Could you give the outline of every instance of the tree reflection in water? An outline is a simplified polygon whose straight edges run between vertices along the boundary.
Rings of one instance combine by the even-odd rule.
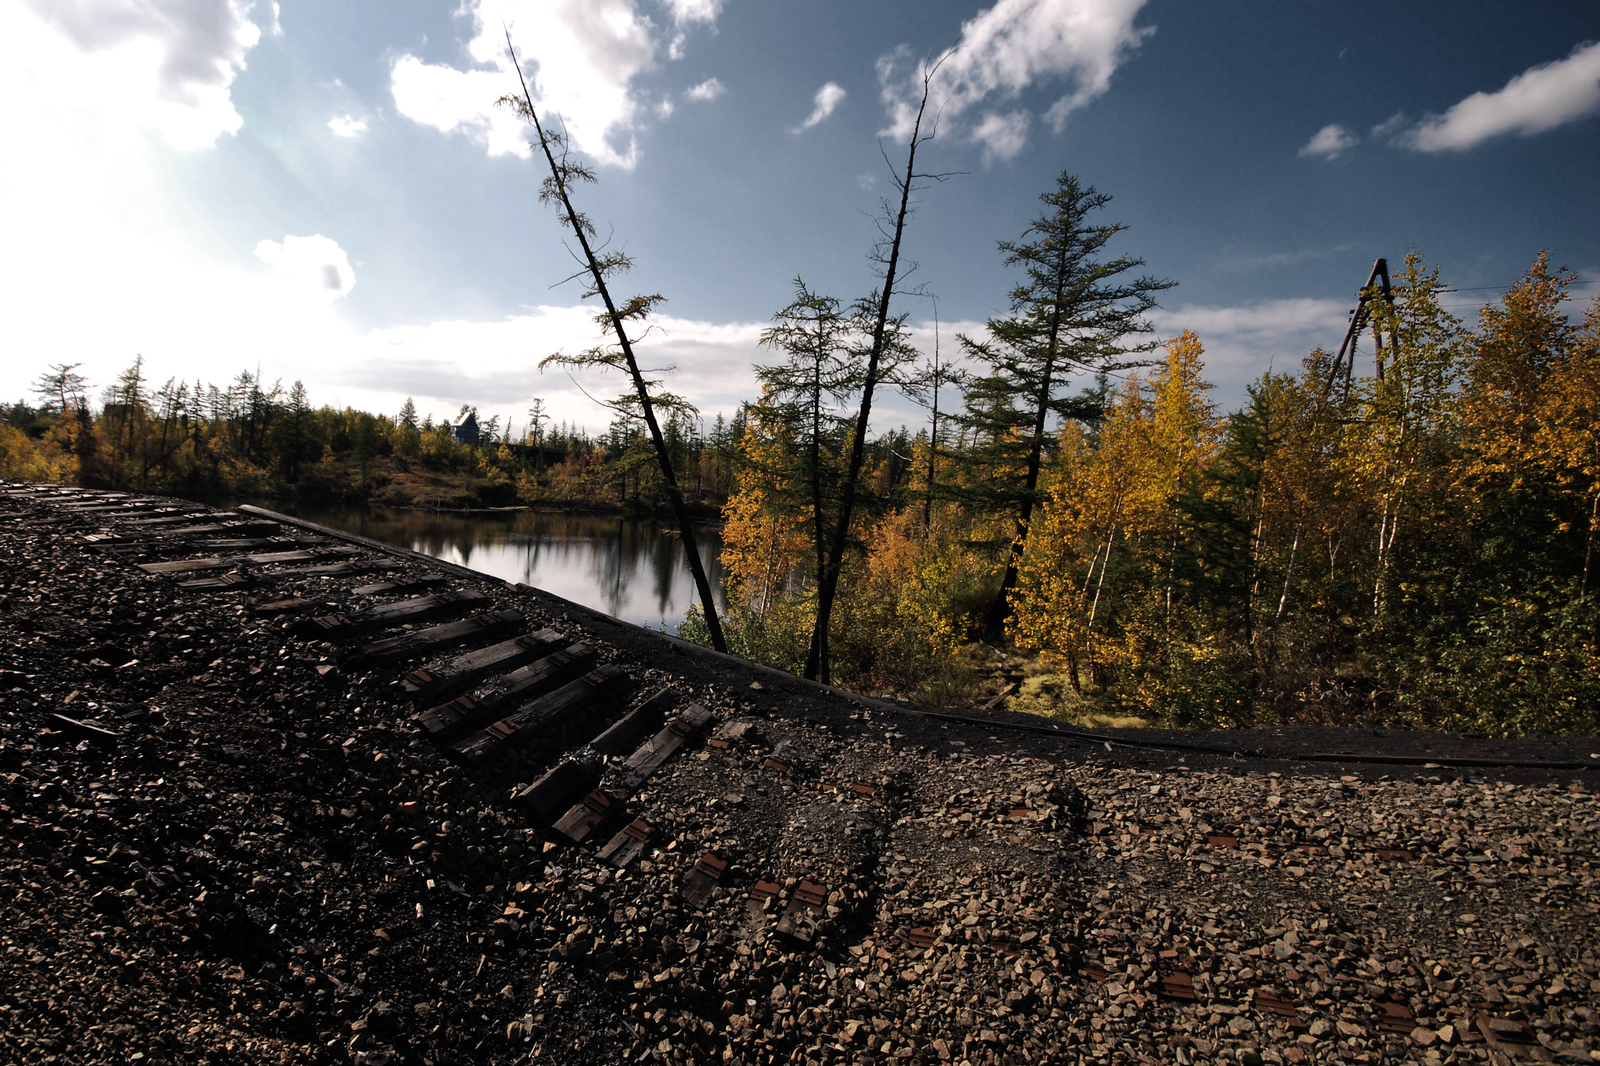
[[[510,581],[522,582],[639,625],[674,631],[696,596],[684,559],[682,542],[669,527],[653,520],[620,516],[533,512],[463,514],[277,502],[267,506],[315,522],[412,549]],[[720,603],[722,590],[721,537],[717,529],[697,529],[706,568]]]

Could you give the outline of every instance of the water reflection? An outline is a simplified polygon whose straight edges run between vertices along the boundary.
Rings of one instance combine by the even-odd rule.
[[[651,520],[617,516],[524,512],[464,515],[378,508],[332,507],[279,502],[267,506],[309,520],[415,550],[507,580],[525,583],[639,625],[674,631],[696,594],[686,566],[682,542],[673,529]],[[700,551],[720,603],[721,597],[720,535],[712,528],[696,527]]]

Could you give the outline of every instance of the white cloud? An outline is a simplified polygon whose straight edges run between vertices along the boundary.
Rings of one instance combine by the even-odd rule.
[[[1269,300],[1254,305],[1214,307],[1189,305],[1173,309],[1159,308],[1149,316],[1159,335],[1173,337],[1186,328],[1198,334],[1206,350],[1207,379],[1235,393],[1270,367],[1280,372],[1298,372],[1303,358],[1318,345],[1333,351],[1343,337],[1350,302],[1336,299],[1294,298]]]
[[[1578,46],[1566,59],[1530,68],[1493,93],[1478,92],[1466,97],[1440,116],[1429,116],[1403,138],[1402,143],[1423,151],[1464,150],[1493,137],[1509,133],[1531,135],[1600,112],[1600,41]]]
[[[675,61],[682,58],[687,37],[684,27],[699,23],[714,24],[723,4],[723,0],[662,0],[678,30],[674,35],[667,48],[669,59]]]
[[[970,139],[985,146],[986,154],[991,157],[1006,159],[1013,158],[1025,145],[1032,116],[1025,110],[1018,110],[1005,114],[990,112],[971,130]]]
[[[719,79],[712,77],[706,81],[690,88],[684,94],[687,99],[698,101],[709,101],[714,100],[724,94],[726,89]]]
[[[599,430],[610,420],[560,373],[537,374],[537,360],[558,349],[577,350],[599,339],[590,307],[544,308],[514,318],[479,322],[430,322],[378,331],[355,328],[347,318],[357,278],[348,253],[326,234],[287,235],[217,255],[173,226],[164,147],[145,131],[162,53],[148,40],[91,54],[15,1],[0,0],[0,97],[28,104],[0,110],[0,142],[27,166],[0,166],[0,205],[6,252],[0,256],[0,313],[7,325],[6,357],[0,359],[0,398],[24,399],[31,381],[51,362],[79,363],[98,389],[142,352],[152,375],[226,384],[239,370],[260,366],[267,380],[306,381],[314,402],[392,412],[412,393],[424,411],[453,415],[463,401],[490,411],[524,412],[533,396],[547,397],[554,415]],[[684,367],[672,383],[710,411],[731,409],[756,391],[750,367],[764,323],[722,324],[663,318],[664,331],[640,341],[639,352],[648,365],[674,361]],[[622,390],[616,380],[584,380],[591,392],[606,397]]]
[[[966,112],[987,104],[1011,100],[1036,84],[1065,82],[1068,90],[1045,112],[1045,119],[1058,133],[1069,115],[1108,90],[1113,71],[1153,28],[1132,25],[1145,0],[1002,0],[965,23],[958,46],[938,70],[933,83],[933,103],[944,120],[957,121]],[[903,48],[878,60],[882,94],[892,122],[887,133],[902,139],[910,134],[921,92],[923,65],[909,63],[910,51]],[[1023,146],[1017,139],[1022,111],[1015,110],[998,122],[994,112],[987,113],[978,128],[986,127],[992,139],[979,138],[994,156],[1009,157]]]
[[[645,115],[670,113],[670,108],[643,99],[633,85],[634,78],[654,68],[661,30],[630,0],[465,0],[461,14],[471,18],[474,35],[467,46],[471,69],[426,63],[410,53],[397,58],[392,65],[391,88],[400,113],[445,132],[462,130],[485,145],[490,155],[527,153],[527,131],[513,112],[493,106],[498,97],[518,91],[516,76],[507,57],[503,24],[509,28],[536,104],[553,121],[558,113],[576,148],[604,164],[632,167],[638,158],[634,130]],[[712,21],[721,5],[713,0],[673,0],[668,9],[677,25]],[[681,40],[674,41],[668,51],[681,53]]]
[[[1356,145],[1360,141],[1339,124],[1329,124],[1320,129],[1298,153],[1300,157],[1335,158]]]
[[[282,242],[267,240],[260,241],[255,250],[256,257],[273,265],[275,276],[292,291],[328,300],[348,295],[355,284],[355,277],[346,253],[337,242],[320,234],[306,237],[287,235]]]
[[[398,112],[413,120],[447,133],[460,129],[485,145],[491,156],[506,154],[528,155],[528,134],[522,121],[509,111],[494,107],[494,101],[517,88],[515,77],[500,69],[460,71],[444,65],[427,64],[408,53],[396,59],[391,70],[391,89]]]
[[[829,117],[846,96],[846,90],[830,80],[818,90],[814,97],[814,108],[808,116],[794,132],[800,132],[813,127]]]
[[[336,116],[329,121],[328,126],[335,135],[344,138],[352,138],[367,130],[368,127],[366,121],[347,114],[342,116]]]
[[[543,397],[555,420],[567,419],[596,429],[610,422],[613,415],[583,394],[606,400],[627,391],[627,382],[617,375],[586,372],[574,379],[557,367],[540,373],[538,363],[557,351],[578,352],[600,340],[591,306],[541,306],[527,313],[498,320],[445,321],[376,330],[355,340],[351,357],[344,359],[337,388],[369,389],[379,379],[390,410],[406,395],[412,395],[420,408],[453,411],[463,403],[525,411],[533,397]],[[635,345],[643,367],[678,366],[670,381],[672,390],[687,397],[706,413],[729,412],[758,391],[751,364],[759,357],[759,337],[765,325],[758,323],[713,323],[662,316],[651,320],[657,328]]]
[[[713,23],[723,6],[723,0],[662,0],[672,16],[675,23],[681,26],[698,22]]]
[[[1372,138],[1379,140],[1388,140],[1402,134],[1412,121],[1404,111],[1399,111],[1388,119],[1372,127],[1370,133]]]
[[[24,6],[49,25],[78,52],[99,58],[89,79],[108,90],[102,104],[142,127],[158,129],[176,149],[211,147],[220,134],[236,132],[243,124],[231,101],[230,87],[262,32],[248,17],[251,0],[23,0]],[[0,34],[27,33],[18,24],[30,17],[14,8],[4,13]],[[31,93],[25,99],[37,102]]]
[[[156,375],[224,382],[240,369],[260,363],[270,376],[316,383],[346,354],[352,332],[341,316],[344,302],[336,298],[356,281],[347,256],[325,237],[287,238],[268,244],[271,267],[251,258],[249,246],[219,256],[206,251],[172,224],[169,150],[149,132],[152,101],[160,104],[158,75],[164,56],[154,41],[138,40],[91,53],[17,3],[0,3],[0,98],[27,103],[0,110],[0,143],[27,165],[0,166],[0,187],[6,255],[0,256],[0,317],[7,323],[7,355],[0,359],[0,396],[24,398],[33,379],[48,362],[80,362],[93,383],[104,386],[140,352]]]

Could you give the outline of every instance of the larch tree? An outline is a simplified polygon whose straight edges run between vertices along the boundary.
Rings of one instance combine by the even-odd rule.
[[[84,404],[88,386],[87,378],[76,372],[81,363],[68,364],[51,364],[47,373],[40,376],[32,386],[32,391],[41,397],[41,409],[47,412],[52,411],[64,416]]]
[[[763,422],[782,427],[781,440],[788,446],[768,451],[768,460],[747,448],[744,460],[757,464],[765,478],[765,496],[778,509],[806,515],[815,578],[825,572],[848,429],[839,412],[854,397],[861,383],[860,367],[850,358],[851,334],[856,322],[842,310],[838,299],[813,293],[802,280],[796,279],[794,300],[776,314],[774,324],[762,333],[761,344],[787,357],[780,363],[756,366],[756,376],[765,388],[758,408]]]
[[[1094,418],[1099,408],[1092,400],[1063,392],[1075,374],[1107,372],[1142,364],[1136,356],[1155,347],[1154,342],[1129,344],[1129,339],[1152,332],[1145,315],[1156,306],[1156,294],[1175,285],[1173,281],[1131,274],[1145,262],[1127,254],[1103,260],[1105,246],[1128,227],[1121,223],[1090,220],[1112,198],[1063,171],[1054,189],[1040,195],[1049,212],[1034,220],[1017,240],[999,244],[1006,265],[1023,268],[1024,279],[1011,291],[1007,315],[989,320],[985,339],[962,338],[968,357],[988,370],[978,376],[962,423],[978,443],[968,460],[977,470],[968,483],[975,502],[1013,514],[1015,523],[992,621],[998,627],[1010,612],[1009,601],[1026,548],[1034,510],[1041,499],[1040,474],[1053,439],[1050,420]]]
[[[56,413],[58,417],[56,431],[63,445],[69,452],[78,450],[92,438],[82,431],[82,423],[87,417],[87,392],[89,384],[85,376],[77,372],[82,363],[68,364],[50,364],[48,372],[40,376],[33,384],[32,391],[41,397],[43,411]]]
[[[744,413],[737,486],[723,509],[723,549],[721,557],[730,623],[731,647],[741,655],[790,669],[802,668],[814,621],[814,610],[806,611],[791,587],[796,573],[805,570],[815,544],[804,506],[796,506],[797,487],[784,484],[773,473],[791,468],[796,454],[792,422],[777,416],[773,406],[757,403]]]
[[[1570,490],[1574,483],[1551,470],[1539,441],[1550,440],[1553,427],[1572,424],[1573,415],[1594,408],[1579,389],[1569,388],[1582,378],[1570,372],[1580,360],[1581,334],[1566,315],[1567,288],[1578,276],[1550,268],[1547,255],[1542,252],[1528,271],[1497,303],[1481,310],[1475,348],[1467,367],[1457,408],[1462,435],[1456,479],[1472,497],[1473,527],[1494,558],[1484,561],[1497,569],[1539,572],[1567,570],[1573,557],[1569,531],[1590,521],[1590,502]]]
[[[921,67],[921,95],[910,123],[905,168],[892,174],[899,203],[885,202],[886,216],[874,257],[881,271],[881,288],[863,303],[869,330],[864,348],[859,354],[862,364],[859,400],[839,502],[828,551],[819,579],[816,621],[804,671],[806,678],[830,682],[829,632],[845,555],[851,540],[851,527],[867,452],[867,439],[874,396],[897,352],[905,351],[904,317],[891,317],[891,306],[902,271],[902,248],[906,225],[912,210],[911,196],[921,180],[938,180],[943,176],[916,170],[918,148],[935,137],[936,119],[927,113],[933,79],[949,52]]]
[[[283,437],[283,457],[286,479],[291,483],[298,481],[301,463],[306,453],[312,411],[307,390],[301,380],[295,380],[287,395],[285,416],[280,424]],[[415,409],[409,396],[406,402],[410,409],[410,425],[415,425]],[[405,424],[405,410],[402,414],[402,424]]]
[[[581,274],[589,279],[582,298],[600,297],[605,310],[595,317],[603,332],[614,340],[573,356],[560,354],[547,358],[540,366],[556,362],[575,366],[625,369],[634,389],[625,408],[645,424],[684,548],[687,562],[700,599],[709,638],[716,651],[728,650],[714,596],[698,548],[695,533],[675,472],[671,453],[655,411],[659,405],[686,407],[680,399],[654,392],[638,360],[628,331],[643,320],[665,299],[659,294],[635,296],[619,304],[613,297],[607,280],[632,267],[631,258],[619,251],[607,251],[593,242],[598,234],[590,218],[576,209],[572,200],[573,185],[596,181],[594,171],[571,157],[564,134],[545,129],[536,109],[507,30],[507,51],[519,75],[520,95],[502,96],[500,103],[513,109],[532,125],[536,136],[535,147],[543,156],[549,172],[541,184],[539,201],[556,208],[560,222],[570,229],[580,249]]]
[[[1468,364],[1459,407],[1465,446],[1470,457],[1465,475],[1483,486],[1518,493],[1523,487],[1540,413],[1542,393],[1553,370],[1566,359],[1573,332],[1561,305],[1568,299],[1566,290],[1578,275],[1549,269],[1548,254],[1541,252],[1528,272],[1497,303],[1481,310],[1477,350]]]

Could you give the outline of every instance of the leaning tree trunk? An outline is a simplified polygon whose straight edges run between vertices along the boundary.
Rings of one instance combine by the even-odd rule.
[[[685,550],[689,568],[698,592],[712,645],[717,651],[726,652],[727,647],[715,601],[699,551],[686,504],[676,478],[670,454],[654,411],[654,406],[625,329],[623,318],[617,309],[605,280],[605,272],[571,203],[567,184],[532,104],[531,95],[513,53],[512,59],[517,68],[527,113],[533,122],[567,220],[579,244],[597,292],[601,296],[622,352],[640,404],[643,419],[648,429]]]
[[[915,175],[915,158],[930,87],[931,72],[925,75],[922,99],[910,139],[905,174],[900,183],[901,195],[875,319],[874,329],[847,473],[842,487],[841,502],[826,567],[820,576],[817,614],[805,669],[805,677],[831,683],[828,635],[861,472],[864,461],[873,394],[879,375],[879,366],[885,345],[890,305],[897,273],[905,222],[909,212],[909,197]]]

